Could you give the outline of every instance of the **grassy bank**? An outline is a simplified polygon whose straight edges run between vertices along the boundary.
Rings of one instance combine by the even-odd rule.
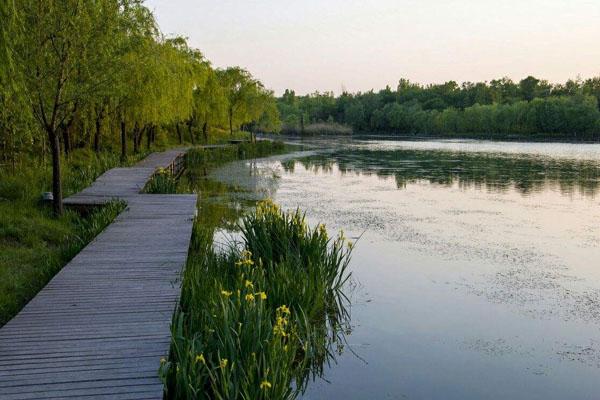
[[[340,335],[348,323],[347,302],[342,290],[349,277],[347,269],[351,249],[342,234],[330,240],[324,226],[309,229],[301,212],[284,213],[272,202],[259,203],[255,211],[244,217],[239,224],[243,243],[241,247],[232,246],[224,252],[215,251],[213,245],[214,227],[206,226],[201,219],[197,221],[184,278],[180,308],[174,319],[171,359],[162,363],[162,373],[168,388],[168,397],[175,399],[203,398],[210,399],[293,399],[302,391],[312,374],[318,374],[341,342]]]
[[[49,207],[40,202],[42,192],[50,190],[51,180],[50,167],[35,161],[28,163],[24,162],[14,171],[0,170],[0,326],[4,324],[13,316],[75,255],[119,213],[123,206],[117,203],[101,208],[84,217],[70,211],[58,218],[54,217]],[[79,149],[64,161],[63,176],[66,196],[81,190],[93,182],[95,178],[108,169],[121,165],[118,156],[112,153],[96,153]],[[128,164],[137,161],[140,156],[129,159]]]

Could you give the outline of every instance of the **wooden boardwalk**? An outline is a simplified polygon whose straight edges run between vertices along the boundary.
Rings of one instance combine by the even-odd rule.
[[[138,193],[158,167],[167,168],[183,152],[170,151],[153,154],[132,168],[115,168],[100,176],[92,186],[64,201],[69,205],[102,204],[116,197],[127,201],[127,209],[57,274],[41,292],[25,306],[17,316],[0,329],[0,399],[89,399],[163,399],[163,386],[158,377],[160,358],[168,356],[170,341],[170,322],[180,294],[180,274],[187,256],[196,204],[196,195],[154,195]]]

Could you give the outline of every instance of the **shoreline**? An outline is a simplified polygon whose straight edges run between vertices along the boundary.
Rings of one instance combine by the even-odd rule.
[[[345,135],[283,135],[259,134],[258,137],[265,139],[275,139],[280,138],[284,140],[291,139],[307,139],[311,140],[328,139],[342,139],[377,140],[391,140],[424,141],[441,140],[446,141],[463,140],[517,143],[554,143],[577,144],[600,144],[600,138],[597,140],[575,140],[564,138],[545,138],[520,136],[495,138],[488,135],[470,136],[418,135],[404,134],[382,133],[372,134],[361,132]]]

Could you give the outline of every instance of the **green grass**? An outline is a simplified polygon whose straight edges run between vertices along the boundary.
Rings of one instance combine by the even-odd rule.
[[[285,213],[269,201],[260,203],[255,211],[245,216],[240,224],[244,244],[242,249],[233,246],[224,252],[216,252],[212,246],[214,227],[207,226],[200,220],[195,224],[190,254],[184,276],[180,308],[174,319],[171,359],[163,363],[161,371],[168,388],[168,397],[176,399],[294,399],[304,388],[311,374],[318,374],[334,353],[336,345],[342,345],[341,334],[347,327],[349,316],[345,307],[347,300],[342,291],[350,275],[347,269],[351,251],[343,235],[330,239],[323,225],[310,229],[300,212]]]
[[[108,224],[113,220],[123,207],[119,202],[94,211],[84,218],[69,209],[59,218],[54,217],[50,208],[40,202],[42,192],[51,190],[51,171],[49,166],[33,161],[20,165],[16,172],[0,170],[0,326],[4,324],[11,318],[75,255]],[[108,152],[98,154],[84,150],[79,150],[72,153],[68,159],[63,160],[63,189],[66,196],[79,191],[92,183],[94,179],[106,170],[120,165],[119,156]],[[129,158],[126,165],[133,163],[144,155],[143,154]]]

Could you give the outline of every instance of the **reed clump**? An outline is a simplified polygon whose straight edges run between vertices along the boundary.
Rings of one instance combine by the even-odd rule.
[[[154,194],[174,194],[178,192],[178,188],[179,184],[177,178],[172,174],[170,170],[162,168],[159,168],[145,186],[144,191],[145,193]]]
[[[195,227],[182,289],[181,305],[174,318],[171,359],[162,361],[161,373],[167,385],[167,397],[177,399],[292,399],[302,392],[311,375],[318,374],[343,343],[342,335],[349,325],[348,300],[342,291],[350,276],[348,265],[352,251],[343,234],[330,238],[324,226],[309,228],[301,211],[283,212],[272,201],[258,203],[256,210],[242,218],[240,225],[242,244],[219,252],[213,248],[213,230],[199,222]]]

